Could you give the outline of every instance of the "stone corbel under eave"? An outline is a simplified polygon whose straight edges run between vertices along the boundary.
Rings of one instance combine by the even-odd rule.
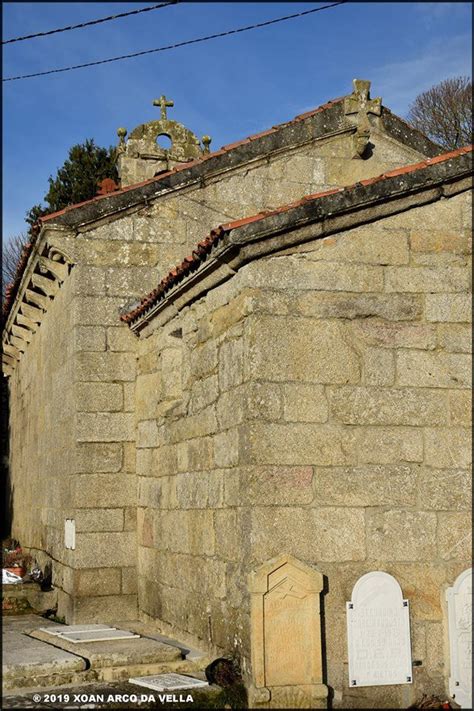
[[[15,301],[10,312],[4,332],[4,337],[2,347],[2,370],[6,377],[12,375],[17,364],[39,326],[50,302],[54,297],[67,276],[73,263],[69,257],[59,249],[50,245],[45,240],[42,245],[39,240],[39,249],[32,254],[29,263],[26,267]]]

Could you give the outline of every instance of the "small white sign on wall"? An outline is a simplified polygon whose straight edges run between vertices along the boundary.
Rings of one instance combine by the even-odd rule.
[[[76,546],[75,533],[75,519],[65,519],[65,545],[66,549],[70,549],[74,550]]]
[[[472,709],[472,567],[459,575],[453,586],[446,591],[446,597],[448,605],[448,617],[450,656],[450,665],[449,692],[453,699],[464,709]]]
[[[408,600],[403,599],[401,588],[394,577],[384,572],[375,571],[362,576],[354,586],[351,602],[347,603],[347,621],[349,672],[349,685],[354,688],[361,686],[406,684],[412,683],[412,667]]]

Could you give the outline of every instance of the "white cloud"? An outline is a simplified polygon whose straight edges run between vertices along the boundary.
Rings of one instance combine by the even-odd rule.
[[[471,75],[472,57],[472,50],[471,37],[468,33],[437,41],[424,48],[422,55],[374,68],[370,73],[372,81],[372,96],[382,96],[386,105],[395,112],[401,115],[406,114],[410,103],[415,99],[418,94],[445,79],[459,75]]]

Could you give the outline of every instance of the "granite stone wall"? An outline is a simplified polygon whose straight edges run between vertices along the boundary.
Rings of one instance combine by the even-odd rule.
[[[327,582],[323,611],[327,679],[335,708],[406,707],[424,694],[445,696],[448,660],[444,591],[470,563],[470,287],[469,264],[471,219],[469,193],[463,193],[252,262],[161,327],[139,339],[136,396],[138,523],[138,604],[142,615],[159,619],[167,628],[194,636],[216,650],[240,654],[245,674],[251,675],[248,573],[270,558],[287,552],[322,572]],[[396,577],[410,602],[414,683],[410,686],[352,688],[348,686],[345,604],[359,576],[374,570],[383,570]]]

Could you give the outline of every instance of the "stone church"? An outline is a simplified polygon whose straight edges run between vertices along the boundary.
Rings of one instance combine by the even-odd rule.
[[[424,693],[447,696],[450,673],[446,592],[470,565],[470,263],[472,146],[447,153],[370,96],[370,82],[355,79],[352,92],[275,127],[213,151],[208,135],[200,139],[170,116],[172,103],[163,97],[154,102],[162,116],[130,131],[119,129],[118,162],[121,186],[105,181],[96,198],[42,218],[22,259],[4,307],[3,366],[9,389],[10,469],[13,535],[43,563],[52,563],[61,614],[68,623],[140,619],[157,622],[165,632],[184,635],[216,655],[235,654],[240,660],[252,707],[406,708]],[[411,664],[401,683],[379,679],[365,685],[349,678],[347,616],[361,578],[375,571],[397,581],[409,608]],[[171,145],[164,149],[156,141],[164,135]],[[379,651],[365,649],[370,664]]]

